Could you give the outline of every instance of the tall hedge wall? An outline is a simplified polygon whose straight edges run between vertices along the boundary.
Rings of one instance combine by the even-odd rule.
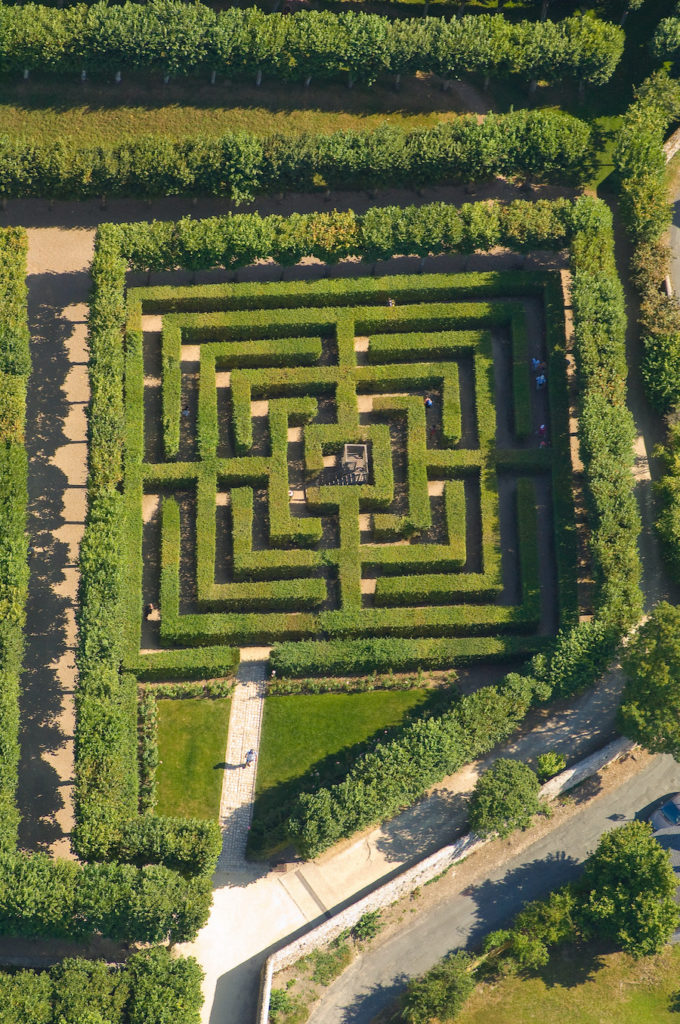
[[[639,325],[643,351],[641,370],[648,399],[657,412],[668,415],[670,422],[663,458],[665,472],[656,485],[663,506],[656,524],[665,552],[667,569],[680,581],[680,432],[678,428],[678,410],[680,406],[680,309],[677,296],[668,296],[662,285],[670,270],[671,251],[665,237],[673,216],[668,189],[664,140],[669,127],[680,118],[680,83],[660,71],[643,83],[625,116],[615,155],[615,162],[620,178],[621,208],[632,246],[631,271],[640,299]]]
[[[215,195],[243,202],[259,195],[290,190],[308,192],[323,186],[336,189],[426,185],[487,179],[498,175],[561,182],[582,180],[587,171],[591,148],[591,131],[588,124],[558,110],[490,115],[480,123],[475,116],[464,116],[449,124],[409,131],[387,124],[373,131],[339,131],[329,135],[277,136],[262,138],[247,132],[229,133],[219,137],[197,136],[181,141],[151,136],[119,143],[112,147],[83,147],[60,140],[43,144],[0,134],[0,196],[19,198],[85,198],[103,196]]]
[[[515,75],[525,79],[545,79],[554,82],[570,76],[598,85],[609,79],[621,56],[624,37],[621,29],[592,17],[570,17],[558,22],[510,22],[498,15],[392,20],[380,15],[305,11],[294,15],[266,14],[257,8],[217,11],[200,3],[187,4],[177,0],[155,0],[146,4],[125,3],[119,6],[77,4],[62,10],[33,4],[0,7],[0,74],[20,74],[26,69],[53,74],[110,74],[121,69],[175,76],[215,73],[233,80],[254,77],[258,72],[274,79],[290,81],[347,79],[371,83],[381,75],[431,72],[456,78],[476,72],[497,76]]]
[[[134,954],[122,965],[113,965],[104,961],[69,958],[46,971],[22,970],[0,972],[0,1002],[3,1024],[63,1024],[76,1021],[91,1024],[139,1024],[199,1024],[202,1001],[200,967],[194,958],[173,957],[165,947],[156,946]]]
[[[15,802],[19,753],[19,688],[23,651],[23,633],[28,580],[26,524],[27,494],[27,463],[24,441],[26,389],[31,367],[27,321],[27,294],[25,281],[27,242],[25,231],[19,228],[0,229],[0,851],[12,850],[16,846],[19,817]]]

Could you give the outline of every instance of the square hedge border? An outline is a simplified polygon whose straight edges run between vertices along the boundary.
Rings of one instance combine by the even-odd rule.
[[[164,270],[246,266],[265,258],[289,266],[310,255],[330,264],[351,256],[370,261],[408,254],[470,253],[500,246],[522,251],[569,248],[572,279],[574,340],[580,395],[579,435],[587,485],[590,543],[596,586],[596,620],[561,634],[540,664],[551,693],[562,695],[595,680],[623,633],[641,613],[640,570],[637,541],[640,526],[631,473],[634,424],[626,406],[625,311],[614,258],[611,213],[603,202],[584,196],[577,200],[466,204],[459,209],[440,203],[415,208],[373,208],[362,215],[339,213],[262,217],[253,213],[199,221],[99,226],[92,270],[94,286],[90,311],[90,463],[87,525],[81,549],[81,593],[78,659],[80,685],[77,724],[77,811],[81,856],[109,854],[137,818],[138,765],[131,745],[120,761],[114,743],[94,744],[94,735],[133,734],[137,720],[123,694],[130,676],[121,673],[124,651],[122,536],[125,498],[121,492],[125,443],[123,380],[123,340],[126,322],[125,275],[130,270]],[[409,799],[445,774],[447,765],[435,758],[423,779],[410,766],[410,783],[399,790],[398,800]],[[395,804],[396,775],[390,798],[376,794],[369,813],[379,816]]]

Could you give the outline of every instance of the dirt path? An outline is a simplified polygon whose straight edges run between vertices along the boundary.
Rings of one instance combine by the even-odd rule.
[[[84,524],[87,463],[85,405],[89,396],[87,379],[86,316],[90,279],[87,270],[92,254],[93,234],[92,230],[29,229],[28,296],[33,372],[29,386],[26,431],[29,460],[29,532],[32,551],[27,614],[27,642],[21,699],[21,758],[19,770],[20,845],[25,848],[47,850],[61,857],[72,857],[69,836],[73,823],[73,755],[75,663],[75,606],[78,582],[77,557]]]

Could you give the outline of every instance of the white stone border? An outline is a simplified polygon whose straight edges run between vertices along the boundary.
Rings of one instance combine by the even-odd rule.
[[[454,843],[444,847],[424,859],[302,936],[270,955],[263,966],[261,975],[256,1024],[268,1024],[270,998],[274,973],[292,964],[312,950],[330,942],[343,931],[354,926],[365,913],[386,907],[464,859],[487,843],[489,839],[480,839],[473,834],[467,834]],[[540,798],[551,800],[579,784],[633,749],[635,742],[624,738],[618,738],[567,770],[554,777],[541,787]]]

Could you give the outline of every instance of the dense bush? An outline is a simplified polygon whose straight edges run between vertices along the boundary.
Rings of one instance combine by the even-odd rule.
[[[194,959],[173,957],[165,947],[157,946],[135,953],[121,966],[95,960],[68,959],[41,973],[31,970],[0,973],[0,1001],[3,1024],[83,1024],[87,1021],[117,1024],[199,1024],[202,1001],[200,967]]]
[[[429,1024],[433,1020],[450,1021],[455,1018],[475,986],[474,976],[471,969],[473,965],[472,957],[464,951],[459,951],[448,956],[423,976],[409,981],[400,1013],[401,1019],[407,1024]]]
[[[618,139],[614,159],[620,179],[622,214],[634,248],[631,263],[632,276],[640,295],[640,325],[644,354],[642,372],[649,400],[658,411],[666,413],[680,402],[680,312],[676,298],[670,298],[660,289],[670,265],[670,249],[662,239],[670,224],[672,211],[668,198],[665,155],[663,147],[666,130],[680,115],[680,84],[660,71],[642,84],[626,114]]]
[[[654,753],[669,753],[680,762],[680,608],[662,602],[655,607],[647,621],[643,624],[627,649],[624,663],[627,679],[619,715],[619,724],[622,732]]]
[[[540,808],[538,795],[540,786],[536,773],[527,765],[514,759],[500,758],[477,780],[469,802],[469,823],[471,831],[483,838],[495,833],[504,838],[517,828],[526,828]]]
[[[76,938],[88,936],[96,932],[119,941],[158,942],[191,940],[207,919],[211,902],[211,881],[207,875],[186,879],[178,873],[156,865],[139,868],[128,864],[87,864],[83,866],[74,861],[54,860],[43,854],[28,855],[20,852],[0,854],[0,934]]]
[[[27,493],[27,461],[24,446],[24,425],[27,382],[31,367],[26,306],[26,233],[21,229],[12,228],[0,230],[0,850],[11,851],[16,845],[19,816],[15,803],[19,754],[19,685],[23,652],[23,632],[28,581],[26,523]]]
[[[490,115],[480,123],[475,116],[462,117],[451,123],[410,131],[386,124],[374,131],[340,131],[329,135],[275,136],[263,139],[245,132],[175,141],[159,137],[120,142],[111,148],[74,146],[65,141],[26,144],[25,140],[0,136],[0,195],[11,197],[64,197],[200,195],[224,196],[241,203],[259,195],[290,190],[308,192],[322,187],[337,189],[422,185],[483,180],[497,175],[545,180],[581,180],[587,169],[591,145],[591,131],[587,124],[559,111],[520,111],[502,115]]]
[[[257,8],[216,11],[200,3],[186,4],[176,0],[154,0],[145,4],[127,3],[110,8],[106,3],[80,4],[61,10],[31,4],[0,7],[0,74],[20,74],[26,69],[56,74],[110,74],[121,69],[175,76],[220,74],[231,80],[258,77],[264,73],[276,79],[297,81],[346,79],[371,84],[381,75],[432,72],[453,78],[479,72],[500,77],[514,75],[524,79],[545,79],[554,82],[570,76],[598,85],[609,80],[621,56],[624,36],[620,29],[591,17],[571,17],[559,22],[509,22],[503,17],[481,15],[450,19],[430,18],[395,20],[377,15],[309,11],[293,15],[265,14]]]
[[[584,873],[578,884],[578,890],[582,903],[581,916],[586,932],[596,939],[609,938],[620,948],[634,956],[647,956],[660,952],[678,924],[679,912],[674,900],[677,883],[668,853],[653,837],[651,824],[640,821],[633,821],[602,835],[596,850],[588,859]]]

